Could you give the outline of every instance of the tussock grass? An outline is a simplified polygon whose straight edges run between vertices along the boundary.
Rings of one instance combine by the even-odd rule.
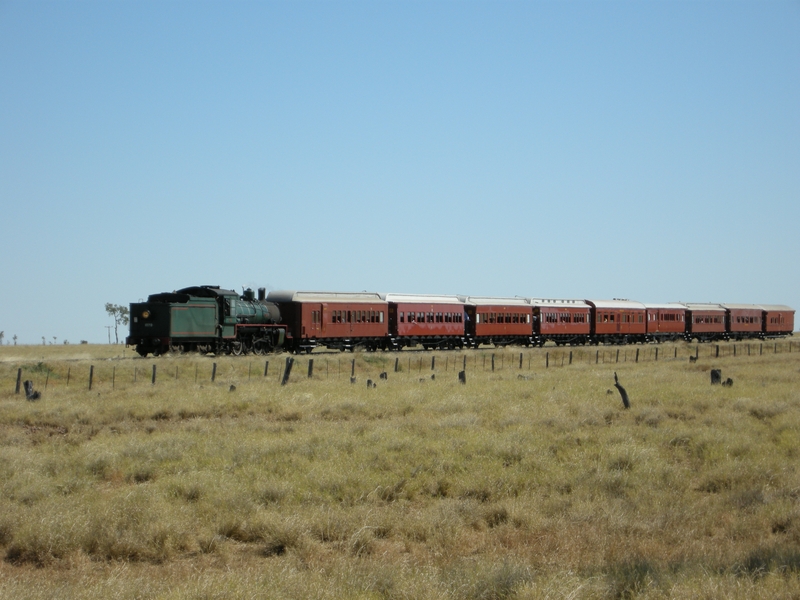
[[[467,386],[456,382],[465,354],[436,353],[436,379],[431,379],[431,352],[319,354],[298,358],[290,385],[279,386],[283,357],[214,358],[185,355],[154,361],[100,353],[96,347],[0,348],[0,597],[329,598],[662,598],[667,597],[768,598],[800,595],[800,476],[796,467],[800,436],[800,346],[790,353],[785,341],[777,354],[721,350],[720,359],[703,346],[699,363],[687,362],[695,347],[663,345],[658,363],[650,348],[641,348],[639,364],[628,347],[616,363],[616,349],[573,349],[573,365],[560,348],[530,350],[505,354],[491,372],[491,351],[467,353]],[[45,394],[35,403],[13,393],[18,367]],[[631,396],[632,408],[624,411],[612,381],[615,370]],[[713,366],[735,381],[733,388],[711,386],[708,372]],[[306,378],[307,358],[315,359],[314,379]],[[356,360],[356,385],[349,384],[352,359]],[[88,389],[89,365],[95,365],[92,391]],[[217,362],[216,382],[210,380],[212,362]]]

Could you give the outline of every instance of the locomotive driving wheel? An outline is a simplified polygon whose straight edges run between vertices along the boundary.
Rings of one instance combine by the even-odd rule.
[[[244,347],[241,341],[238,340],[231,343],[231,353],[237,356],[241,356],[244,352]]]

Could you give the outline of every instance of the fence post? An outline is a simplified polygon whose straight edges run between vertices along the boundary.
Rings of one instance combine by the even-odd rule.
[[[217,368],[217,364],[215,361],[212,365],[212,372],[211,381],[214,382],[215,380],[216,372]]]
[[[265,360],[264,377],[266,377],[268,376],[269,363],[268,359],[266,362]]]
[[[599,350],[596,350],[596,364],[599,364]]]
[[[156,364],[153,364],[152,375],[152,384],[155,384],[156,380],[156,376],[157,368]]]
[[[88,389],[90,390],[92,389],[93,377],[93,369],[94,369],[93,365],[90,365],[89,382]]]
[[[491,356],[491,369],[493,373],[495,370],[495,356],[493,353]]]
[[[549,368],[549,352],[547,352],[546,355],[546,368]]]
[[[572,365],[573,359],[573,352],[574,351],[570,350],[569,357],[569,365]]]
[[[310,359],[309,361],[308,368],[308,378],[312,378],[313,376],[314,359]]]
[[[520,353],[519,358],[519,369],[522,370],[523,364],[523,353]]]
[[[759,351],[759,355],[762,355],[763,353],[763,343],[761,343],[760,346]]]
[[[21,381],[21,375],[22,369],[18,368],[17,378],[16,381],[15,394],[19,394],[20,393]]]
[[[435,370],[435,356],[432,356],[431,363],[431,370]]]
[[[620,362],[619,361],[619,357],[620,349],[617,349],[616,354],[616,363]]]
[[[716,346],[715,357],[718,358],[719,356],[719,344],[716,344]]]
[[[399,370],[399,357],[396,357],[395,362],[394,371],[396,374]]]
[[[638,349],[637,347],[636,352],[635,362],[638,363],[639,357],[639,347]]]
[[[656,347],[655,350],[655,361],[658,361],[658,347]]]
[[[287,357],[286,362],[286,367],[283,376],[282,380],[281,385],[286,385],[288,382],[294,361],[293,357]]]
[[[463,370],[466,371],[467,361],[467,357],[465,354],[463,357]]]

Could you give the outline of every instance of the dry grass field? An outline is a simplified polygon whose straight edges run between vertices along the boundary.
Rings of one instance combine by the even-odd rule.
[[[185,356],[142,359],[119,346],[0,347],[0,598],[387,598],[477,600],[559,598],[800,598],[800,342],[747,344],[704,345],[694,363],[695,344],[651,347],[572,349],[555,348],[437,353],[317,353],[297,358],[288,385],[279,385],[286,355],[240,358]],[[36,402],[14,393],[18,370],[43,394]],[[632,407],[625,411],[613,381],[615,370],[630,396]],[[733,386],[709,385],[712,367],[733,379]],[[456,379],[466,357],[466,386]],[[308,377],[308,359],[314,359],[313,378]],[[349,379],[354,358],[356,383]]]

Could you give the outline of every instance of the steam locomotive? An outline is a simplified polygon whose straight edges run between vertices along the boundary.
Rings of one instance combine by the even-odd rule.
[[[646,304],[628,300],[566,300],[398,294],[274,291],[267,296],[264,289],[245,289],[242,295],[216,286],[197,286],[149,296],[147,302],[130,304],[130,333],[125,342],[143,356],[186,351],[221,354],[263,354],[282,349],[292,352],[310,352],[317,347],[351,351],[358,347],[370,350],[395,350],[420,346],[426,349],[476,348],[484,344],[502,347],[509,345],[541,346],[548,342],[565,345],[649,343],[680,340],[706,342],[719,340],[780,337],[793,334],[795,310],[783,305],[665,303]]]
[[[136,351],[142,356],[150,354],[157,356],[166,352],[198,351],[239,355],[248,352],[263,354],[284,346],[286,328],[281,323],[281,314],[277,305],[266,301],[264,288],[259,289],[257,299],[251,289],[245,290],[243,295],[215,286],[198,286],[185,288],[169,293],[150,294],[147,302],[130,304],[130,334],[125,344],[135,346]]]

